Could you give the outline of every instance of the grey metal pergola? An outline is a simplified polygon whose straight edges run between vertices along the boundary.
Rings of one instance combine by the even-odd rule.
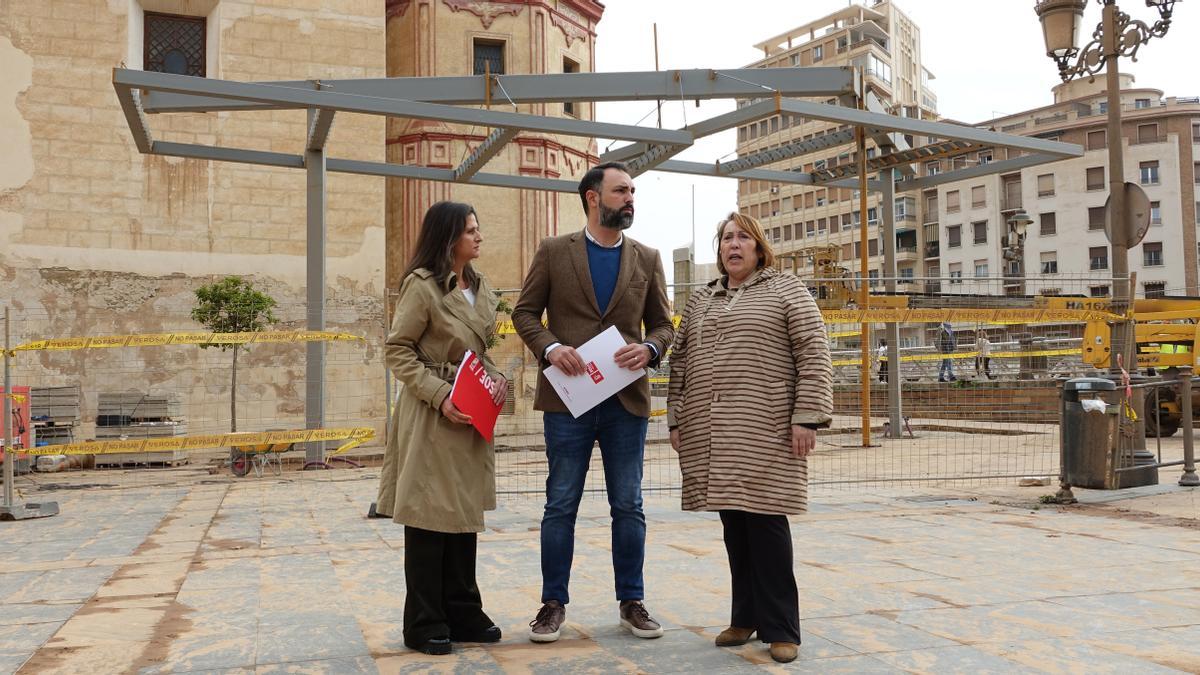
[[[574,181],[484,172],[487,163],[522,131],[611,139],[631,142],[599,156],[602,161],[625,160],[634,176],[651,170],[675,173],[879,191],[890,205],[894,192],[926,188],[953,181],[1012,171],[1083,154],[1079,145],[1000,133],[974,127],[890,115],[873,93],[863,93],[862,73],[851,67],[790,68],[394,78],[280,81],[247,83],[117,68],[112,81],[136,146],[141,153],[301,169],[307,172],[307,329],[324,331],[326,175],[332,172],[572,193],[578,189]],[[326,157],[326,140],[338,112],[432,120],[491,128],[490,134],[454,169]],[[304,109],[309,112],[304,154],[295,154],[154,140],[145,114],[272,110]],[[734,110],[675,130],[476,108],[501,101],[514,103],[706,100],[716,99],[752,101]],[[698,139],[783,113],[842,125],[830,133],[762,151],[727,162],[706,163],[671,159]],[[857,162],[810,172],[762,168],[773,163],[853,141],[858,128],[874,141],[881,152],[865,162],[867,172],[881,177],[866,180]],[[1022,151],[1018,157],[929,176],[916,176],[912,164],[977,148],[1004,147]],[[307,347],[306,427],[319,429],[324,421],[324,343],[310,342]],[[894,209],[883,208],[885,264],[895,278]],[[904,135],[936,139],[926,146],[909,147]],[[321,461],[324,448],[315,443],[307,449],[308,461]],[[891,378],[897,405],[889,407],[898,416],[899,378]],[[836,101],[832,104],[800,100],[813,98]],[[503,91],[503,99],[494,98],[492,91]],[[890,428],[901,429],[898,418]]]

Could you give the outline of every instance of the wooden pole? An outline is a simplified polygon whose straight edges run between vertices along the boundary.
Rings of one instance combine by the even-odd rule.
[[[870,305],[870,293],[868,280],[869,269],[868,183],[867,171],[865,130],[861,125],[856,127],[856,137],[859,183],[860,235],[860,289],[858,301],[859,308],[864,311],[868,310]],[[871,358],[871,324],[864,321],[860,326],[861,340],[861,409],[862,447],[871,446]],[[865,73],[860,73],[859,110],[865,110]]]

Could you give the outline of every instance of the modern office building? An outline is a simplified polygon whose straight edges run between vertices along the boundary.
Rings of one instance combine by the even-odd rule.
[[[1085,148],[1084,156],[1028,169],[940,185],[921,194],[923,276],[950,278],[940,291],[963,292],[951,286],[970,286],[970,277],[1004,276],[1005,291],[1010,294],[1086,293],[1095,296],[1110,296],[1109,283],[1084,279],[1111,276],[1109,244],[1105,231],[1105,203],[1108,196],[1107,110],[1102,80],[1078,80],[1054,88],[1054,104],[979,123],[979,127],[1079,144]],[[1125,181],[1136,184],[1149,199],[1148,223],[1141,244],[1129,248],[1129,270],[1137,275],[1136,296],[1199,295],[1197,232],[1200,220],[1196,181],[1200,181],[1200,98],[1167,96],[1162,91],[1134,86],[1131,75],[1122,76],[1122,135]],[[929,161],[919,168],[922,175],[939,172],[950,162],[984,162],[1004,159],[1003,150],[982,149],[963,156]],[[1006,221],[1021,208],[1033,219],[1023,240],[1012,235]],[[927,283],[922,290],[938,290],[936,283]]]
[[[937,99],[929,87],[933,76],[921,60],[921,29],[894,3],[886,0],[852,5],[757,44],[764,56],[747,67],[854,66],[864,73],[865,85],[891,114],[924,119],[937,119]],[[780,184],[756,180],[739,181],[738,209],[760,220],[779,253],[789,254],[816,246],[837,246],[842,264],[857,273],[859,266],[859,201],[855,190]],[[844,131],[836,124],[782,114],[738,129],[737,155],[741,156],[813,140]],[[898,250],[901,274],[914,275],[920,263],[917,194],[896,195]],[[852,141],[811,153],[798,155],[770,167],[813,171],[852,161],[855,154]],[[871,277],[882,275],[882,247],[878,236],[880,197],[874,194],[869,197],[868,220],[874,236],[867,243]],[[873,142],[868,141],[868,157],[878,152]]]

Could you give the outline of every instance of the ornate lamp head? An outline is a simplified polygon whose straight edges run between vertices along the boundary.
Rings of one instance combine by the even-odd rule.
[[[1041,22],[1048,56],[1060,61],[1077,53],[1079,26],[1088,0],[1038,0],[1035,6],[1035,12]]]

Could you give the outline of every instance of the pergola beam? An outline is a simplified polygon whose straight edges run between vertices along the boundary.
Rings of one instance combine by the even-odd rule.
[[[785,97],[836,97],[857,90],[858,73],[850,67],[807,67],[799,68],[710,70],[706,69],[609,73],[586,73],[496,76],[514,103],[637,101],[671,99],[700,100],[773,96],[776,92]],[[257,84],[311,91],[325,90],[355,95],[457,105],[484,105],[489,99],[483,76],[455,76],[262,82]],[[197,93],[159,90],[151,92],[145,99],[145,110],[150,113],[283,109],[305,107],[283,101],[234,100]]]
[[[306,147],[307,150],[318,150],[323,149],[328,138],[334,118],[335,111],[327,109],[318,109],[311,119],[311,123],[308,128]]]
[[[977,145],[1011,147],[1049,155],[1056,158],[1082,157],[1082,149],[1077,145],[1031,137],[1017,136],[966,126],[894,116],[849,108],[785,99],[781,104],[783,110],[809,118],[849,124],[853,126],[863,126],[869,135],[883,131],[893,131],[942,139],[963,140]]]
[[[720,165],[679,160],[672,160],[663,163],[658,170],[674,173],[703,176],[740,178],[789,184],[812,185],[813,181],[811,174],[805,172],[754,168],[728,174],[721,171]],[[859,182],[855,179],[831,184],[838,187],[857,188]],[[875,180],[868,180],[869,189],[877,191],[882,189],[882,182]]]
[[[492,131],[488,136],[454,171],[454,178],[456,182],[464,182],[470,179],[510,141],[517,136],[518,130],[510,128],[499,128]]]
[[[327,163],[327,170],[334,172],[445,182],[454,182],[454,170],[418,166],[356,160],[329,159]],[[503,174],[477,173],[466,182],[474,185],[571,193],[578,193],[578,181]]]
[[[927,176],[899,182],[896,186],[897,191],[920,190],[951,182],[1000,173],[1005,173],[1057,161],[1060,157],[1043,153],[1035,153],[1015,158],[942,173],[932,176]]]
[[[117,97],[131,132],[135,144],[140,153],[149,153],[153,142],[152,136],[144,112],[141,102],[141,92],[130,88],[116,87]]]
[[[679,130],[690,133],[697,139],[744,124],[757,121],[770,116],[778,112],[775,99],[755,103],[687,126]],[[600,155],[600,162],[619,161],[628,162],[632,171],[635,165],[640,165],[639,158],[644,157],[644,163],[652,167],[660,164],[687,147],[671,148],[644,142],[638,142]],[[645,167],[639,173],[650,169]],[[649,156],[653,152],[653,157]]]
[[[788,159],[797,156],[821,150],[846,144],[854,139],[854,132],[849,130],[842,130],[811,139],[764,151],[721,164],[723,173],[736,173],[743,170]]]
[[[578,136],[613,138],[690,146],[694,136],[687,132],[564,118],[495,111],[333,92],[325,89],[317,91],[274,85],[252,84],[163,73],[121,69],[114,69],[114,84],[118,89],[139,87],[153,91],[168,91],[202,94],[236,100],[290,103],[293,107],[316,108],[385,116],[436,120],[477,126],[496,127]]]

